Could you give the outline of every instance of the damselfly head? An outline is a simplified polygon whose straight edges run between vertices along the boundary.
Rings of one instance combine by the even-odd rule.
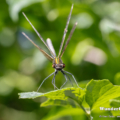
[[[57,70],[63,70],[61,69],[65,68],[65,64],[63,63],[59,64],[55,64],[55,63],[51,66]]]
[[[62,62],[61,58],[56,58],[53,60],[53,65],[51,66],[57,70],[63,70],[61,69],[65,68],[65,64]]]

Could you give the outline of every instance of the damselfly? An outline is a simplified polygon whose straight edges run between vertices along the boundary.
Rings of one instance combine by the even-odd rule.
[[[54,74],[54,76],[52,80],[52,83],[54,87],[54,89],[56,88],[58,89],[55,84],[55,77],[58,72],[58,71],[62,71],[61,72],[64,76],[66,81],[64,83],[60,88],[61,88],[65,85],[68,80],[71,82],[72,86],[73,86],[72,82],[67,74],[70,74],[73,78],[78,87],[79,87],[77,82],[73,74],[69,72],[63,70],[64,67],[65,69],[65,65],[62,61],[61,58],[63,54],[64,53],[67,46],[68,45],[74,31],[76,27],[77,23],[78,22],[76,22],[71,30],[69,35],[64,46],[64,49],[63,46],[65,39],[67,31],[71,16],[73,7],[73,5],[72,5],[68,18],[64,31],[63,35],[62,40],[59,51],[59,52],[57,57],[54,49],[54,48],[50,39],[48,38],[46,41],[46,43],[44,40],[41,35],[40,35],[36,29],[32,24],[24,13],[23,14],[26,19],[32,27],[38,36],[42,41],[46,47],[47,47],[51,54],[50,56],[48,53],[47,53],[37,45],[23,32],[22,33],[29,41],[43,53],[47,59],[53,63],[52,66],[55,70],[55,72],[54,72],[44,79],[40,85],[37,91],[41,88],[42,85],[45,81],[46,80],[52,75]]]

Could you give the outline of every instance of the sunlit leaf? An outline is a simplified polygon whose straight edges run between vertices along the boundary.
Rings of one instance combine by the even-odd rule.
[[[120,116],[120,98],[118,99],[114,99],[110,100],[111,109],[112,108],[116,110],[111,110],[112,114],[115,116]]]
[[[86,88],[86,97],[85,95],[86,100],[89,105],[91,109],[92,110],[93,110],[100,107],[101,105],[107,102],[109,102],[109,100],[120,96],[120,86],[116,86],[109,82],[111,81],[108,80],[91,80],[88,84]]]
[[[20,93],[19,92],[20,98],[29,98],[33,99],[35,98],[44,96],[50,99],[52,99],[49,101],[49,105],[51,105],[51,102],[53,102],[52,100],[55,100],[54,103],[56,100],[58,105],[58,100],[60,100],[59,102],[59,106],[61,102],[61,106],[62,104],[63,100],[65,104],[66,99],[67,101],[69,97],[70,98],[77,102],[79,103],[77,104],[81,104],[83,100],[84,94],[85,94],[84,90],[83,90],[79,88],[76,88],[72,87],[70,88],[66,88],[52,91],[45,93],[32,92]]]

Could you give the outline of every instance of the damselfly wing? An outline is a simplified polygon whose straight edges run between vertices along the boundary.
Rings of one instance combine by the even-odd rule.
[[[55,77],[58,72],[58,71],[62,71],[60,72],[65,76],[65,80],[66,80],[62,86],[59,88],[61,88],[65,85],[68,80],[70,81],[72,85],[73,85],[71,80],[67,74],[70,74],[73,78],[77,86],[79,87],[77,82],[73,74],[69,72],[63,70],[64,67],[65,69],[65,65],[62,61],[61,58],[63,55],[67,46],[68,45],[71,38],[76,27],[77,23],[78,22],[76,22],[71,30],[69,35],[66,41],[65,46],[64,43],[65,39],[67,31],[68,31],[68,27],[70,20],[73,8],[73,3],[72,5],[69,16],[68,17],[68,18],[64,31],[63,35],[62,40],[59,51],[58,55],[57,57],[54,49],[54,48],[50,39],[48,38],[46,41],[46,43],[44,40],[41,35],[40,35],[36,29],[32,24],[25,14],[23,13],[24,16],[29,23],[32,27],[38,36],[44,44],[48,49],[50,51],[51,55],[50,55],[47,53],[37,45],[23,32],[22,33],[29,41],[43,53],[47,59],[53,63],[52,66],[55,70],[55,72],[54,72],[44,79],[40,85],[37,91],[41,88],[42,84],[52,75],[54,74],[54,76],[52,80],[52,83],[54,87],[54,89],[56,88],[58,89],[55,84]],[[64,45],[64,47],[62,46]]]

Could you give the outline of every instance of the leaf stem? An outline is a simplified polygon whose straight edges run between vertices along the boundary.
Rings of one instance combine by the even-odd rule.
[[[86,109],[82,106],[83,105],[79,103],[79,101],[70,97],[68,98],[70,98],[78,103],[79,107],[84,111],[86,115],[89,120],[92,120],[92,118],[89,113],[87,113]]]
[[[90,114],[88,114],[84,107],[80,104],[77,102],[82,110],[84,111],[89,120],[91,120]]]

